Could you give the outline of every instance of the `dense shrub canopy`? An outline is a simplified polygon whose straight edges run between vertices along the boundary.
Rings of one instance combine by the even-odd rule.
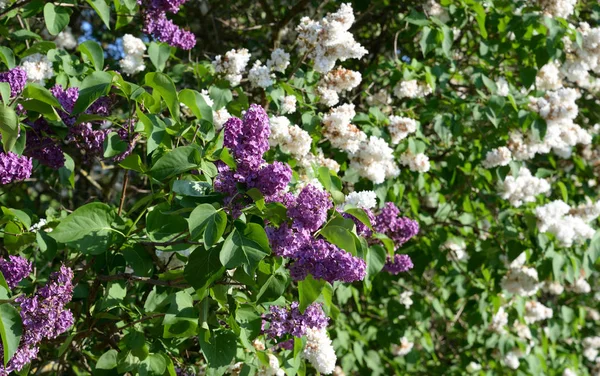
[[[354,375],[455,374],[600,375],[599,291],[598,178],[600,162],[600,4],[585,0],[288,1],[140,0],[0,0],[0,300],[1,374],[138,375]]]

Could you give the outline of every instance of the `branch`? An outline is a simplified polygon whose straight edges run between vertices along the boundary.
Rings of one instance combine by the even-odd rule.
[[[19,8],[31,2],[33,0],[23,0],[23,1],[16,3],[9,7],[4,10],[5,11],[0,12],[0,17],[1,17],[13,10],[17,8]]]
[[[129,282],[132,281],[150,284],[153,285],[174,287],[186,288],[190,286],[186,284],[178,284],[176,280],[168,280],[170,281],[152,279],[148,277],[144,277],[136,276],[130,273],[120,273],[108,276],[100,275],[97,277],[99,280],[106,281],[125,280]]]

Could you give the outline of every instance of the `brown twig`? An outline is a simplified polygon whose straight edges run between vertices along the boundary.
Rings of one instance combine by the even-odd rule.
[[[105,276],[106,275],[100,275],[96,278],[103,281],[111,281],[120,280],[140,282],[143,283],[160,286],[177,287],[186,288],[190,286],[186,284],[178,284],[179,280],[158,280],[152,279],[148,277],[142,277],[134,275],[130,273],[117,273],[117,274]]]
[[[129,178],[129,175],[127,169],[125,172],[122,190],[119,207],[118,210],[118,215],[121,216],[126,196],[126,192]]]

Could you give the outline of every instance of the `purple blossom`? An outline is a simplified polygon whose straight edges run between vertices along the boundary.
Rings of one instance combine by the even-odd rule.
[[[0,73],[0,82],[5,82],[9,83],[11,90],[11,97],[15,97],[19,95],[23,90],[27,80],[27,73],[22,67],[16,67],[8,71]]]
[[[191,50],[196,44],[196,39],[193,33],[182,29],[167,18],[165,12],[151,10],[144,13],[144,32],[150,34],[160,41],[168,44],[174,47],[180,48],[184,50]]]
[[[244,170],[257,170],[260,166],[264,164],[263,155],[269,148],[269,144],[268,140],[270,133],[269,119],[264,109],[260,105],[252,104],[244,115],[243,120],[235,118],[231,118],[225,123],[224,144],[226,147],[230,148],[235,159],[238,164],[238,168]]]
[[[67,140],[69,142],[73,142],[85,155],[86,159],[90,159],[94,157],[103,155],[103,144],[106,137],[110,131],[106,129],[102,130],[94,130],[91,123],[81,123],[74,126],[69,129],[69,136]]]
[[[290,268],[291,277],[295,280],[303,280],[310,274],[316,279],[322,279],[331,283],[335,281],[342,281],[348,283],[356,281],[363,280],[366,274],[366,264],[364,260],[349,253],[322,239],[318,239],[312,241],[304,246],[297,254],[297,258]]]
[[[384,234],[390,238],[395,242],[396,247],[399,247],[409,240],[419,232],[419,226],[417,222],[405,217],[399,217],[399,210],[393,203],[388,202],[376,218],[376,223],[375,227],[376,231]]]
[[[22,257],[18,256],[9,255],[9,260],[0,259],[0,270],[6,281],[9,288],[12,289],[17,286],[20,282],[32,272],[32,264],[28,261]]]
[[[0,184],[8,184],[17,181],[21,181],[30,177],[32,172],[32,159],[25,156],[20,156],[12,152],[4,153],[0,153]]]
[[[118,129],[117,133],[122,140],[128,142],[128,146],[126,150],[122,153],[114,157],[113,156],[113,161],[118,163],[122,161],[131,154],[141,136],[140,134],[133,134],[134,130],[134,125],[135,123],[132,119],[125,127]]]
[[[269,227],[266,228],[266,232],[269,239],[272,250],[275,255],[280,256],[294,258],[298,257],[299,251],[312,240],[309,232],[304,230],[296,231],[292,229],[284,222],[279,228]]]
[[[57,84],[49,90],[57,99],[63,108],[66,112],[66,114],[71,114],[73,110],[75,104],[79,96],[79,88],[73,87],[66,89],[63,88],[62,85]]]
[[[264,196],[267,197],[273,196],[282,191],[287,187],[292,177],[292,171],[288,164],[277,161],[262,168],[257,173],[249,175],[252,177],[247,180],[248,188],[258,188]]]
[[[42,118],[37,120],[31,125],[31,130],[27,131],[26,147],[24,154],[37,160],[42,164],[54,169],[58,169],[64,166],[65,161],[63,152],[59,145],[49,136],[54,134],[46,121]]]
[[[298,302],[293,302],[290,308],[285,308],[277,306],[271,306],[268,314],[263,315],[262,328],[263,332],[271,338],[278,338],[288,334],[298,337],[302,337],[308,328],[319,329],[325,328],[328,324],[329,319],[324,313],[320,304],[314,303],[307,307],[304,313],[300,313]]]
[[[396,254],[394,257],[393,262],[389,256],[388,257],[384,266],[384,270],[390,273],[395,275],[401,272],[406,272],[413,268],[414,266],[411,259],[408,255],[402,254]]]
[[[137,3],[151,9],[160,10],[165,12],[174,13],[178,12],[180,6],[184,4],[188,0],[137,0]]]
[[[288,215],[293,221],[293,228],[305,229],[312,232],[318,230],[327,218],[327,211],[332,205],[329,193],[309,184],[305,186],[297,197],[295,205],[288,209]]]
[[[65,332],[74,322],[73,314],[64,306],[72,300],[73,288],[73,273],[71,269],[63,265],[58,272],[52,273],[47,284],[30,297],[23,296],[16,299],[21,309],[20,315],[23,326],[23,332],[18,350],[8,363],[6,368],[0,366],[0,375],[20,370],[37,356],[38,344],[45,339],[52,339]]]

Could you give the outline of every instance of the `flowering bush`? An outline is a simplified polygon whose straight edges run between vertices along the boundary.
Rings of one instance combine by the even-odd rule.
[[[330,1],[96,0],[55,2],[0,0],[0,273],[0,374],[256,375],[523,374],[600,375],[599,290],[600,238],[597,234],[600,112],[600,5],[588,0],[526,0]]]

